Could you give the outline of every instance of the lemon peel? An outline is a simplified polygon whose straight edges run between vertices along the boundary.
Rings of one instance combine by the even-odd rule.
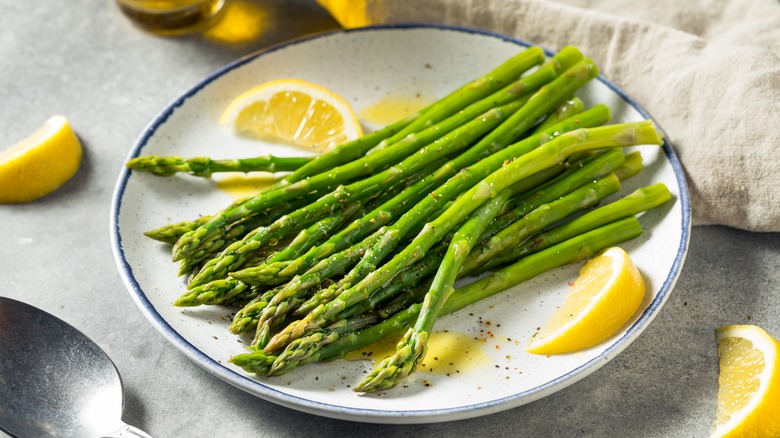
[[[716,330],[720,365],[718,404],[713,437],[773,437],[780,436],[780,343],[763,329],[753,325],[729,325]]]
[[[0,203],[23,203],[33,201],[53,192],[74,176],[79,169],[83,152],[81,143],[65,117],[60,114],[51,117],[39,128],[23,140],[0,153]]]
[[[593,257],[581,268],[579,276],[563,303],[532,338],[527,349],[530,354],[558,354],[574,352],[596,345],[618,332],[640,307],[645,295],[645,284],[639,271],[624,250],[618,247],[611,247]]]

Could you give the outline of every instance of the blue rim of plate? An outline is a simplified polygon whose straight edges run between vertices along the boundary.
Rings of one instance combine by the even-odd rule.
[[[586,376],[599,362],[605,363],[627,346],[626,341],[650,322],[667,298],[679,276],[688,249],[691,218],[689,194],[682,166],[670,143],[665,137],[662,148],[673,170],[678,184],[681,207],[681,238],[672,267],[655,298],[626,332],[601,354],[564,375],[533,388],[510,396],[472,405],[442,409],[404,411],[353,408],[310,400],[285,393],[226,367],[194,346],[167,323],[146,296],[133,274],[132,268],[125,258],[119,226],[119,216],[125,189],[129,180],[130,170],[123,166],[114,191],[111,208],[110,229],[113,253],[122,278],[137,305],[163,336],[198,365],[230,384],[269,401],[304,412],[333,418],[378,423],[412,419],[414,423],[446,421],[456,418],[470,418],[497,412],[541,398],[540,394],[552,387],[557,386],[562,389]],[[393,24],[329,31],[291,40],[245,56],[216,70],[175,100],[156,116],[139,137],[126,159],[136,157],[155,133],[184,102],[215,80],[255,59],[285,48],[336,35],[391,30],[424,29],[466,33],[492,37],[524,47],[533,45],[523,40],[492,32],[459,26],[416,24]],[[612,82],[600,75],[596,78],[609,88],[647,119],[653,119],[641,106]],[[546,55],[550,56],[555,52],[545,49]]]

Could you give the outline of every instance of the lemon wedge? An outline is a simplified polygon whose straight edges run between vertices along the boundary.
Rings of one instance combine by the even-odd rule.
[[[717,330],[718,352],[720,367],[718,401],[714,437],[780,437],[780,343],[760,327],[749,325],[730,325]]]
[[[302,147],[315,152],[324,152],[337,145],[362,136],[361,125],[349,103],[339,95],[319,85],[297,79],[279,79],[262,84],[245,92],[233,100],[223,114],[220,120],[223,124],[234,127],[238,134],[274,142],[279,142]]]
[[[21,203],[33,201],[54,191],[71,178],[79,169],[82,156],[82,148],[80,142],[64,116],[56,115],[50,118],[37,130],[20,142],[0,153],[0,203]]]
[[[526,350],[531,354],[557,354],[573,352],[593,346],[605,340],[616,333],[638,310],[644,298],[645,286],[642,276],[625,251],[618,247],[612,247],[591,258],[580,270],[579,276],[562,304],[532,338]]]

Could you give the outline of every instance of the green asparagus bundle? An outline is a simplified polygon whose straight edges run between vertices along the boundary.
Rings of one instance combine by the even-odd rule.
[[[245,255],[260,248],[273,239],[279,239],[303,224],[309,225],[319,219],[332,213],[343,203],[356,201],[381,192],[387,185],[396,183],[427,167],[427,165],[469,145],[474,139],[488,132],[516,111],[522,102],[513,102],[481,114],[454,130],[428,144],[423,139],[429,138],[418,134],[413,142],[414,150],[406,153],[417,152],[390,168],[349,185],[343,186],[312,203],[281,218],[269,226],[257,229],[243,239],[231,245],[217,257],[209,261],[190,284],[198,286],[214,279],[222,278],[229,272],[244,266]],[[327,175],[316,176],[289,186],[279,192],[284,198],[294,193],[302,194],[333,182],[332,176],[339,173],[335,170]],[[339,168],[359,168],[362,173],[371,157],[378,157],[386,152],[396,151],[396,145]],[[440,133],[433,127],[425,131]],[[196,247],[188,247],[188,251],[193,251]],[[417,146],[425,144],[423,148],[418,150]]]
[[[519,260],[514,264],[454,291],[440,312],[444,314],[453,313],[481,300],[502,292],[532,278],[557,267],[584,259],[603,249],[636,237],[642,233],[642,228],[636,218],[632,217],[610,224],[549,247]],[[417,303],[381,322],[340,337],[334,342],[328,344],[291,367],[295,367],[308,363],[344,357],[349,352],[382,340],[402,335],[414,322],[419,316],[423,304]],[[230,357],[230,362],[252,373],[267,375],[280,357],[258,350]],[[280,364],[275,374],[291,371]]]
[[[451,229],[500,190],[538,171],[553,165],[575,153],[612,147],[620,147],[641,144],[661,144],[662,140],[651,121],[582,129],[566,133],[504,165],[458,197],[455,203],[443,214],[433,221],[427,223],[423,229],[406,248],[396,254],[389,262],[372,272],[354,286],[346,290],[333,300],[320,306],[301,319],[292,323],[268,342],[266,352],[281,348],[290,341],[319,328],[330,321],[335,315],[349,306],[366,299],[368,295],[393,277],[400,270],[422,257],[429,248],[438,241]]]
[[[293,260],[272,259],[261,265],[230,272],[230,277],[252,284],[274,285],[288,281],[294,276],[302,273],[319,261],[346,248],[351,244],[361,239],[397,218],[418,203],[433,190],[462,169],[477,162],[491,152],[499,149],[500,143],[487,142],[484,148],[473,147],[469,151],[438,167],[436,171],[428,173],[426,177],[361,219],[354,222],[320,246],[311,250],[300,258]],[[576,114],[582,110],[580,99],[574,99],[566,102],[554,112],[559,116],[552,118],[560,123],[564,120],[560,115],[565,114],[569,116]],[[563,124],[557,129],[562,132],[572,129],[576,126],[588,126],[587,115],[584,121],[580,121],[575,124]],[[606,116],[606,111],[594,114],[594,123],[599,119]]]
[[[516,139],[528,129],[541,117],[563,102],[567,96],[580,87],[592,77],[593,65],[583,61],[577,64],[533,95],[524,106],[481,140],[469,152],[481,152],[491,146],[502,148]],[[425,200],[392,227],[386,229],[382,236],[367,252],[356,267],[342,280],[333,295],[362,279],[378,265],[408,234],[409,229],[420,220],[425,218],[438,202],[445,202],[461,191],[469,187],[468,179],[462,178],[457,186],[449,185],[453,190],[446,190],[441,187],[436,191],[433,200]],[[539,139],[557,135],[560,131],[555,128],[562,125],[557,125],[539,134]],[[494,155],[489,158],[496,164],[512,157],[508,154],[511,148],[503,151],[506,155],[500,156]],[[475,184],[479,178],[474,173],[475,166],[468,169],[473,174],[471,179]],[[487,159],[480,166],[486,168]]]
[[[554,106],[582,84],[580,72],[584,67],[570,69],[559,79],[541,89],[552,89],[542,94],[537,93],[529,98],[522,98],[552,79],[558,71],[551,64],[481,100],[439,123],[381,150],[322,174],[291,185],[279,192],[268,192],[266,196],[269,200],[280,199],[322,188],[330,184],[368,173],[405,156],[406,158],[382,172],[340,188],[307,207],[297,211],[289,218],[285,218],[273,231],[265,230],[255,233],[227,249],[224,253],[210,262],[195,279],[193,286],[198,286],[243,266],[243,252],[253,251],[278,235],[279,230],[290,223],[327,214],[334,204],[370,196],[383,187],[418,171],[422,167],[441,157],[468,146],[523,107],[522,124],[512,129],[504,129],[500,136],[516,135],[537,120],[540,115],[546,114],[546,109]],[[185,250],[180,247],[182,240],[188,239],[186,234],[179,241],[174,249],[176,259],[184,258]],[[568,62],[561,62],[560,67],[569,67]],[[194,251],[193,247],[187,246],[186,252]]]
[[[277,184],[238,206],[219,212],[197,229],[182,236],[174,247],[174,260],[179,260],[198,247],[200,241],[218,232],[224,226],[247,215],[284,202],[297,196],[302,191],[313,191],[323,178],[328,185],[339,182],[380,169],[417,150],[423,145],[431,142],[487,110],[485,100],[493,93],[515,80],[525,71],[543,60],[543,52],[536,47],[522,52],[489,74],[470,83],[440,101],[409,122],[398,121],[400,131],[392,130],[388,132],[377,131],[362,138],[337,147],[294,172]],[[362,155],[385,139],[387,146],[368,156]],[[505,98],[512,99],[525,92],[517,93],[508,87]],[[458,112],[476,102],[477,106],[465,111]],[[497,106],[493,98],[490,102],[490,107]],[[408,125],[416,126],[417,130],[407,129]],[[426,121],[417,123],[422,117]],[[319,180],[311,181],[319,176]]]
[[[642,232],[635,216],[672,198],[664,185],[648,186],[618,200],[597,206],[620,191],[621,182],[642,171],[642,158],[637,152],[624,155],[622,147],[663,143],[652,121],[606,125],[610,110],[601,104],[589,109],[574,95],[599,73],[595,64],[571,46],[545,62],[541,49],[530,48],[421,111],[315,158],[258,157],[234,160],[145,156],[129,161],[128,167],[166,177],[180,172],[209,178],[214,172],[242,171],[290,172],[277,183],[250,198],[236,202],[214,214],[152,230],[147,236],[173,245],[173,258],[180,263],[180,273],[190,275],[187,291],[174,302],[176,306],[225,305],[238,307],[229,330],[237,334],[254,333],[249,352],[229,359],[252,374],[273,375],[287,373],[304,364],[336,358],[383,338],[400,337],[396,352],[365,377],[355,390],[369,392],[392,388],[414,371],[425,356],[428,340],[439,318],[556,267],[583,259],[598,250],[634,238]]]
[[[355,319],[343,319],[333,323],[325,330],[294,341],[269,364],[268,369],[260,374],[276,374],[288,372],[300,364],[329,357],[321,357],[319,350],[326,345],[336,341],[343,335],[372,325],[387,319],[411,305],[421,301],[432,283],[421,281],[439,265],[444,253],[439,250],[428,255],[416,265],[415,269],[400,274],[398,280],[380,290],[378,294],[393,295],[402,289],[408,289],[406,294],[401,294],[378,310],[367,312]],[[613,230],[620,230],[620,226],[610,226],[642,212],[658,206],[670,200],[671,196],[667,188],[661,183],[638,190],[622,199],[606,205],[572,221],[535,235],[524,243],[520,237],[516,247],[508,251],[494,255],[491,260],[497,260],[503,265],[508,265],[552,246],[603,227],[602,233],[609,233]],[[538,228],[542,229],[554,223],[552,218],[556,213],[550,216],[540,216]],[[476,269],[465,266],[460,272],[459,277],[464,277],[475,274]],[[564,203],[558,203],[539,211],[549,211],[561,208]],[[567,195],[567,203],[577,203],[577,195]],[[399,336],[403,333],[387,332],[386,337]],[[348,318],[352,316],[346,311],[339,315]],[[262,356],[260,351],[248,355]],[[361,348],[367,344],[360,344],[355,348]]]
[[[441,204],[448,201],[475,184],[483,177],[500,167],[507,160],[538,145],[542,141],[581,126],[595,126],[608,120],[609,113],[606,107],[597,107],[580,115],[577,120],[565,121],[510,147],[499,151],[460,172],[417,204],[394,224],[383,228],[369,241],[364,241],[359,249],[353,247],[351,256],[358,252],[362,254],[359,262],[355,266],[337,285],[321,293],[318,297],[323,302],[329,295],[334,296],[349,285],[360,280],[371,272],[379,261],[387,255],[407,236],[440,208]],[[444,169],[457,168],[477,160],[484,150],[496,145],[501,147],[515,137],[505,132],[519,129],[517,123],[500,126],[488,136],[459,157],[449,166],[445,165]],[[319,273],[313,281],[309,280],[302,285],[293,280],[273,298],[272,302],[276,307],[270,307],[264,312],[266,320],[271,315],[277,318],[282,314],[281,309],[290,309],[289,304],[283,304],[284,300],[297,299],[306,291],[305,287],[321,282],[325,277]],[[540,101],[551,107],[559,99],[543,88],[528,103],[532,108],[524,112],[534,111],[536,102]],[[337,254],[329,258],[328,266],[333,264],[342,254]],[[572,83],[565,77],[564,82],[572,88],[583,82]],[[582,63],[577,67],[572,68],[587,69],[589,65]],[[523,121],[531,117],[526,115]]]
[[[541,204],[554,200],[563,207],[574,204],[575,208],[569,208],[570,211],[579,208],[584,208],[597,202],[605,196],[617,190],[616,183],[609,181],[606,186],[607,190],[587,190],[576,191],[577,188],[614,170],[618,172],[623,168],[619,166],[624,162],[622,153],[618,151],[610,151],[582,166],[577,163],[576,169],[534,190],[541,182],[545,182],[550,177],[541,172],[523,180],[523,184],[518,184],[515,190],[526,191],[519,199],[512,199],[513,203],[519,203],[518,207],[500,217],[505,221],[507,216],[513,216],[515,221],[521,218],[516,215],[518,211],[529,210],[541,205],[542,214],[535,214],[547,220],[538,220],[532,221],[540,227],[551,224],[553,218],[565,216],[565,213],[556,212],[549,207]],[[274,317],[279,313],[277,308],[273,312],[267,307],[269,303],[263,302],[265,308],[259,309],[254,303],[237,314],[237,319],[244,328],[248,325],[254,326],[264,321],[263,317],[256,318],[252,316],[256,311],[261,310],[265,313],[273,313]],[[370,309],[385,295],[395,287],[391,284],[370,296],[366,303],[370,303]],[[313,306],[307,301],[300,305],[295,312],[296,316],[314,309]],[[362,306],[356,305],[338,315],[341,319],[353,313]],[[277,302],[285,293],[278,293],[272,301]],[[492,235],[492,233],[482,236],[481,241]],[[553,210],[553,214],[545,214],[548,210]],[[418,273],[423,269],[417,268]],[[623,170],[623,174],[630,173]],[[591,183],[595,187],[598,183]],[[409,283],[403,281],[399,284]],[[252,344],[261,343],[256,341]]]

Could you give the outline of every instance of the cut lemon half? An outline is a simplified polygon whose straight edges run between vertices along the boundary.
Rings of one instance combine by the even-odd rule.
[[[81,166],[82,148],[80,142],[64,116],[57,115],[50,118],[40,128],[23,140],[0,153],[0,203],[22,203],[35,200],[54,191],[71,178]]]
[[[563,303],[531,339],[527,351],[536,354],[556,354],[567,353],[591,347],[605,340],[616,333],[638,310],[644,298],[645,286],[640,272],[623,249],[616,247],[612,247],[591,258],[580,270],[579,276]]]
[[[238,134],[264,140],[284,143],[305,148],[317,152],[324,152],[339,144],[358,138],[362,135],[361,125],[349,103],[337,94],[319,85],[297,79],[279,79],[262,84],[245,92],[232,101],[221,117],[221,123],[234,127]]]
[[[714,437],[780,437],[780,353],[780,343],[760,327],[749,325],[730,325],[717,330],[718,352],[720,365],[718,401]]]

